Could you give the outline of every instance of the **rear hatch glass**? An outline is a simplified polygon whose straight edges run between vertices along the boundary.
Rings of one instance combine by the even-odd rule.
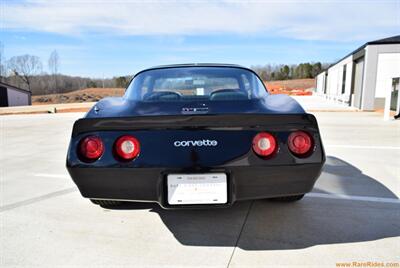
[[[203,102],[236,101],[247,101],[262,98],[266,96],[267,92],[263,84],[256,74],[249,70],[237,67],[203,67],[181,67],[154,69],[144,71],[135,76],[131,82],[125,94],[125,98],[136,101],[145,102]]]

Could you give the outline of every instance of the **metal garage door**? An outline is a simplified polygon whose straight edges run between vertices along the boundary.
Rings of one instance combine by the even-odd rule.
[[[353,90],[354,94],[354,106],[360,109],[361,109],[362,92],[363,82],[364,59],[364,58],[361,59],[355,62],[354,82]]]
[[[0,87],[0,107],[7,107],[8,105],[8,101],[7,88],[5,87]]]

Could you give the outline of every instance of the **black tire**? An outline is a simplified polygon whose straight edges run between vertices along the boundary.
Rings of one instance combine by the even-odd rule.
[[[106,200],[100,200],[94,199],[90,199],[91,202],[102,207],[116,207],[122,205],[123,203],[122,201]]]
[[[304,196],[304,194],[301,195],[287,196],[272,198],[268,200],[274,201],[281,202],[295,202],[301,200]]]

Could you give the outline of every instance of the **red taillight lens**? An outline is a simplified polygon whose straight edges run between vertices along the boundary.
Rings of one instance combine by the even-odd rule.
[[[104,151],[104,145],[100,137],[96,136],[88,136],[81,140],[79,147],[80,156],[86,161],[94,161],[100,158]]]
[[[276,152],[277,148],[277,143],[275,138],[272,134],[265,132],[261,132],[256,135],[253,139],[253,149],[257,155],[258,155],[262,157],[267,157],[272,155]]]
[[[119,138],[118,138],[114,146],[115,150],[116,153],[119,158],[123,160],[131,160],[135,158],[139,154],[140,150],[140,144],[138,140],[134,137],[132,136],[126,135]]]
[[[312,136],[308,133],[303,131],[297,131],[292,133],[291,133],[288,138],[288,146],[291,152],[297,156],[304,157],[308,156],[310,153],[314,144]]]

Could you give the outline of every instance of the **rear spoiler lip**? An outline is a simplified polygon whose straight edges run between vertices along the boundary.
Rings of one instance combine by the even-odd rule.
[[[88,132],[107,131],[147,130],[153,130],[157,129],[164,130],[189,129],[226,129],[230,128],[255,129],[266,127],[272,131],[276,130],[307,129],[311,131],[319,132],[316,118],[311,114],[303,113],[305,114],[232,114],[210,115],[168,115],[146,116],[120,117],[94,118],[83,118],[76,121],[73,128],[72,137]]]

